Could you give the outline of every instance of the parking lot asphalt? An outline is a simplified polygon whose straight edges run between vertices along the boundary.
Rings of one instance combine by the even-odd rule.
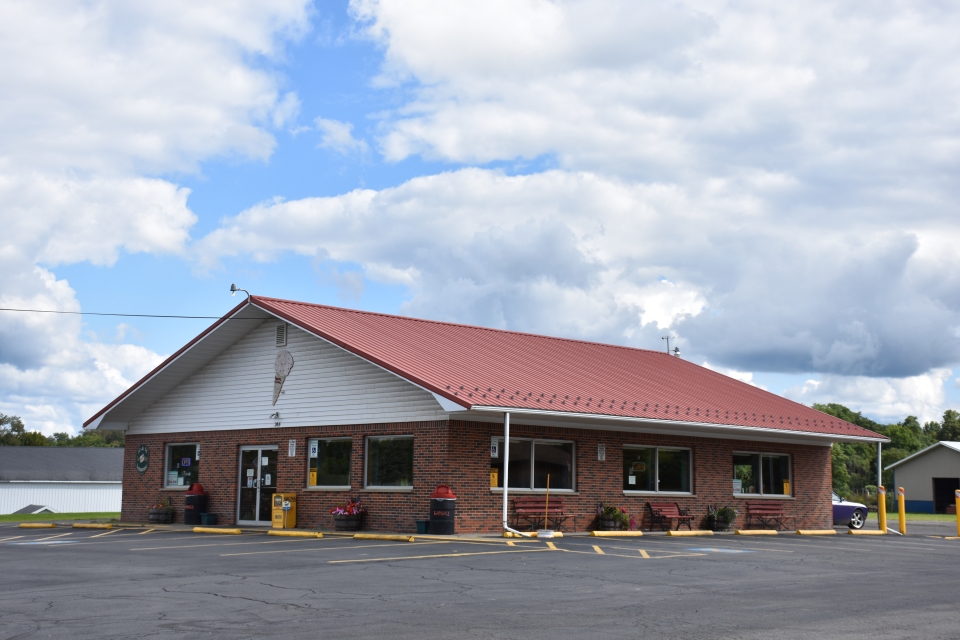
[[[960,638],[960,540],[928,535],[804,537],[791,534],[766,537],[721,536],[698,538],[597,538],[570,536],[554,540],[418,539],[413,543],[332,537],[320,539],[276,538],[257,532],[230,536],[143,529],[84,530],[65,528],[34,530],[0,525],[0,638],[266,638],[555,638],[559,637],[766,638],[834,637],[843,638]]]

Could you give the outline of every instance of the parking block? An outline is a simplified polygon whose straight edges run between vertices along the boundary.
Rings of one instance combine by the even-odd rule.
[[[713,536],[714,532],[710,530],[676,531],[672,530],[667,532],[667,536],[675,537],[690,537],[709,536]]]
[[[639,537],[643,535],[642,531],[592,531],[590,535],[594,537]]]
[[[370,534],[358,533],[353,536],[354,539],[361,540],[376,540],[397,541],[414,542],[415,540],[414,536],[382,534]]]
[[[287,530],[269,530],[267,535],[272,536],[294,537],[309,538],[323,538],[323,533],[305,531]]]
[[[759,529],[755,530],[747,529],[739,529],[735,531],[735,535],[750,536],[779,535],[779,533],[777,530],[773,530]]]
[[[113,524],[98,523],[74,523],[71,528],[82,529],[113,529]]]
[[[812,535],[819,536],[836,535],[837,531],[833,529],[827,530],[798,530],[795,532],[799,535]]]
[[[196,533],[227,534],[228,535],[237,535],[241,534],[241,529],[237,528],[221,528],[199,527],[194,527],[192,531]]]
[[[887,535],[887,531],[873,530],[854,530],[852,529],[848,531],[848,534],[853,535]]]
[[[20,523],[18,528],[35,529],[56,528],[56,523]]]

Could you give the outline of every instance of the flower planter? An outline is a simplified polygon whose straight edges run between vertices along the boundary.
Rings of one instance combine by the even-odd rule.
[[[598,518],[599,525],[598,529],[601,531],[618,531],[622,529],[621,525],[616,519],[612,518],[606,518],[602,516]]]
[[[362,522],[362,514],[356,514],[354,515],[334,515],[335,525],[335,531],[356,531],[360,530]]]
[[[149,524],[172,524],[175,510],[167,508],[154,508],[148,510],[148,520]]]

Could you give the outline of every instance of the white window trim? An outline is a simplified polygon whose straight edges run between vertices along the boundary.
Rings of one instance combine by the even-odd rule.
[[[190,487],[187,485],[171,485],[167,482],[170,469],[170,452],[172,447],[177,446],[184,446],[193,445],[197,447],[201,446],[199,442],[174,442],[165,444],[165,459],[163,477],[162,490],[185,491]],[[198,478],[197,482],[199,482],[199,473]]]
[[[578,493],[577,484],[577,445],[575,440],[568,440],[545,438],[510,437],[510,440],[516,442],[533,442],[530,464],[530,472],[531,484],[534,480],[535,446],[537,442],[548,444],[572,444],[571,457],[571,470],[572,476],[570,489],[550,488],[551,493],[563,493],[574,494]],[[509,492],[522,492],[534,494],[546,493],[546,488],[536,488],[532,487],[508,487]],[[501,454],[497,459],[502,459],[504,438],[499,436],[497,440]],[[491,487],[491,492],[503,492],[503,487]]]
[[[624,450],[644,450],[653,449],[655,452],[655,468],[654,472],[656,483],[656,490],[634,490],[624,489],[622,494],[627,495],[672,496],[695,497],[694,491],[659,491],[660,480],[659,475],[659,450],[672,451],[689,451],[688,466],[688,486],[694,489],[693,478],[693,448],[689,447],[662,446],[650,445],[639,445],[627,444],[622,446]]]
[[[761,456],[759,485],[761,492],[755,493],[742,493],[732,492],[733,496],[739,498],[780,500],[785,499],[793,499],[794,484],[792,476],[792,455],[787,453],[751,451],[733,451],[731,456],[742,455],[757,455]],[[768,494],[762,493],[762,483],[763,467],[762,458],[765,456],[772,456],[787,457],[788,461],[788,480],[790,484],[790,494]]]
[[[414,481],[411,477],[411,485],[407,486],[375,485],[367,485],[368,474],[369,443],[374,440],[379,441],[384,440],[407,439],[413,440],[415,446],[415,437],[411,434],[403,434],[401,435],[371,436],[365,436],[364,440],[363,491],[397,491],[401,492],[413,490]],[[414,451],[414,460],[414,464],[416,460],[416,452]]]
[[[309,485],[310,469],[310,463],[309,448],[312,441],[321,442],[319,441],[330,442],[338,441],[342,442],[347,441],[351,442],[350,464],[351,468],[348,472],[348,477],[352,474],[353,438],[349,436],[338,436],[336,437],[327,437],[307,438],[306,484],[305,490],[320,491],[343,491],[352,489],[352,484],[342,485]]]

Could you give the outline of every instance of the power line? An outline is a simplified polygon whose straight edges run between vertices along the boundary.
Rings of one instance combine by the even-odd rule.
[[[102,316],[123,317],[161,318],[172,319],[221,319],[221,316],[200,316],[178,315],[138,314],[112,313],[92,312],[85,312],[50,310],[23,309],[9,308],[0,308],[0,311],[7,311],[37,313]],[[263,320],[263,318],[229,318],[232,320]]]

